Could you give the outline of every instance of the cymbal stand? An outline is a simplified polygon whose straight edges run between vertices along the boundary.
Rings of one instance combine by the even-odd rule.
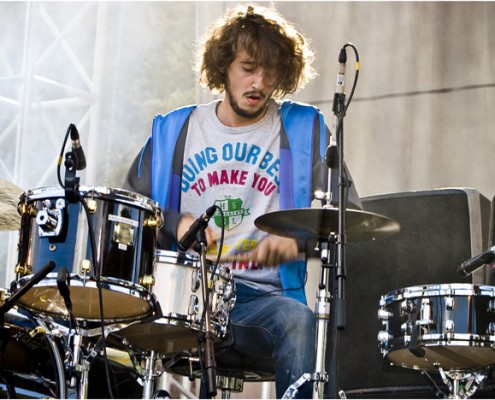
[[[328,380],[328,375],[325,371],[325,361],[326,347],[328,324],[330,319],[331,295],[329,286],[333,260],[333,256],[335,244],[335,235],[330,235],[328,243],[321,243],[321,269],[320,282],[318,287],[316,308],[315,312],[316,324],[316,356],[315,371],[312,377],[313,384],[313,399],[323,398],[324,385]]]
[[[332,171],[338,167],[338,232],[328,232],[328,242],[320,242],[322,265],[321,277],[317,295],[316,314],[317,323],[316,330],[316,355],[315,370],[310,379],[301,379],[289,387],[284,395],[294,396],[298,386],[309,380],[313,381],[313,399],[324,399],[324,385],[328,380],[328,375],[325,371],[325,360],[328,323],[330,319],[330,306],[336,315],[332,316],[332,328],[334,336],[333,344],[336,344],[337,330],[345,329],[345,281],[346,277],[345,260],[345,246],[346,242],[345,229],[345,213],[347,206],[347,190],[351,183],[345,173],[343,133],[343,123],[346,110],[344,88],[345,63],[347,58],[344,45],[339,56],[339,70],[337,78],[337,88],[333,103],[334,118],[333,127],[336,138],[330,137],[325,157],[328,169],[328,176],[325,208],[332,208],[333,193],[332,188]],[[332,350],[332,379],[330,387],[331,391],[336,392],[336,345]],[[335,287],[334,302],[330,304],[330,280],[330,272],[334,272]],[[336,393],[330,393],[330,398],[336,398]]]
[[[336,398],[336,375],[337,371],[336,360],[336,347],[338,330],[345,329],[346,310],[345,301],[345,281],[346,277],[345,254],[346,237],[345,232],[345,214],[347,206],[347,199],[348,189],[351,183],[345,173],[343,127],[346,110],[344,89],[345,83],[345,66],[347,59],[345,45],[341,50],[339,56],[339,69],[337,77],[337,86],[333,102],[334,117],[333,122],[333,132],[336,142],[331,136],[325,157],[328,169],[328,176],[327,207],[332,207],[333,194],[332,189],[332,171],[338,166],[338,232],[328,232],[328,243],[322,243],[322,267],[316,314],[317,320],[316,353],[315,375],[313,379],[313,399],[320,399],[324,397],[324,383],[328,381],[328,376],[325,372],[325,360],[328,323],[330,319],[330,298],[329,287],[330,281],[336,280],[335,286],[330,288],[335,290],[331,306],[334,313],[332,317],[332,332],[334,336],[332,352],[332,363],[331,367],[332,377],[329,387],[334,393],[330,393],[330,398]],[[334,279],[330,280],[330,271],[334,272]],[[337,157],[338,163],[334,162]],[[328,244],[328,248],[324,247]]]
[[[347,200],[348,192],[351,182],[346,173],[344,159],[344,119],[346,111],[344,87],[345,81],[345,65],[347,60],[346,49],[346,44],[341,50],[339,56],[339,71],[337,77],[337,87],[333,102],[334,122],[334,133],[336,137],[336,141],[338,158],[338,228],[336,236],[334,232],[329,232],[329,240],[331,241],[336,239],[335,264],[334,272],[335,288],[334,300],[332,304],[332,310],[334,314],[332,317],[332,335],[333,333],[331,365],[332,379],[329,386],[329,397],[333,398],[337,398],[337,351],[338,331],[345,329],[346,323],[346,310],[345,287],[346,273],[345,254],[346,240],[345,215],[347,207]],[[326,157],[327,164],[329,168],[328,177],[328,198],[330,203],[332,197],[332,187],[331,182],[332,170],[335,166],[330,157]],[[319,387],[317,392],[317,383],[315,381],[314,398],[323,398],[323,388]],[[317,348],[317,354],[324,349]],[[330,264],[334,262],[334,258],[331,258]],[[333,251],[328,256],[333,257]],[[326,335],[324,339],[326,342]]]
[[[327,338],[328,324],[330,320],[331,296],[330,290],[330,285],[332,273],[335,269],[334,261],[335,257],[336,238],[335,234],[331,234],[327,242],[320,242],[321,258],[321,267],[320,282],[318,287],[316,308],[315,312],[316,324],[316,335],[315,339],[316,353],[315,369],[313,373],[305,373],[287,389],[282,398],[285,399],[292,399],[303,384],[309,381],[313,382],[313,387],[312,398],[317,399],[324,398],[324,389],[325,385],[328,381],[329,377],[325,369],[325,359]]]

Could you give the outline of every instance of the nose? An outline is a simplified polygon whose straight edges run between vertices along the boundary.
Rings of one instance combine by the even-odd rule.
[[[258,88],[270,87],[274,85],[275,81],[275,79],[272,74],[267,73],[264,68],[257,68],[253,75],[253,87]]]

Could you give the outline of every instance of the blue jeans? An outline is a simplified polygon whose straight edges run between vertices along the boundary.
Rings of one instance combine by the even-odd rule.
[[[235,343],[234,347],[237,351],[256,358],[273,358],[275,364],[276,394],[277,398],[281,398],[289,386],[299,379],[305,372],[313,373],[315,368],[315,320],[313,311],[307,306],[295,300],[278,293],[259,296],[264,293],[241,284],[237,284],[236,292],[237,298],[235,306],[230,315]],[[312,398],[312,382],[306,382],[299,390],[296,398]]]

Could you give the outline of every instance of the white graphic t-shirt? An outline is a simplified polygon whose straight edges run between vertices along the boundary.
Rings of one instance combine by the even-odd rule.
[[[216,115],[216,108],[220,101],[215,101],[208,104],[198,106],[191,115],[184,154],[181,190],[181,213],[191,213],[194,217],[199,217],[206,209],[215,204],[222,209],[224,216],[224,242],[222,256],[248,252],[267,234],[256,228],[254,222],[257,217],[270,212],[278,210],[280,161],[279,157],[281,120],[276,102],[271,102],[265,115],[261,120],[251,125],[240,127],[228,127],[222,124]],[[268,290],[281,287],[278,267],[266,267],[251,261],[234,261],[221,265],[230,268],[236,278],[251,286],[261,286]],[[210,221],[209,226],[220,234],[222,223],[221,214],[217,211]],[[216,256],[218,249],[214,249],[211,256]]]

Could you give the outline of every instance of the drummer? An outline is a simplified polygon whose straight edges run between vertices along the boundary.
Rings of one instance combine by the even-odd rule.
[[[273,358],[276,371],[276,396],[281,398],[288,387],[306,373],[315,372],[315,319],[312,309],[307,306],[304,288],[306,279],[305,249],[314,247],[298,239],[276,236],[257,229],[254,222],[258,217],[277,210],[310,207],[312,194],[317,190],[326,192],[328,184],[323,159],[329,132],[319,127],[324,125],[322,114],[314,107],[280,99],[301,88],[316,75],[312,67],[313,55],[304,36],[272,8],[240,5],[230,10],[208,30],[198,57],[199,82],[215,93],[223,93],[223,98],[209,103],[179,109],[155,118],[150,139],[136,158],[129,171],[125,188],[155,199],[164,211],[164,224],[159,233],[158,248],[173,250],[193,222],[213,205],[223,210],[223,221],[218,209],[209,222],[206,234],[210,256],[217,254],[221,229],[226,233],[221,255],[233,273],[236,284],[237,301],[230,315],[236,348],[241,353],[257,358]],[[362,208],[355,189],[352,185],[349,192],[349,207]],[[302,398],[312,397],[312,383],[306,383],[297,394]],[[338,200],[336,179],[332,178],[333,198]]]

